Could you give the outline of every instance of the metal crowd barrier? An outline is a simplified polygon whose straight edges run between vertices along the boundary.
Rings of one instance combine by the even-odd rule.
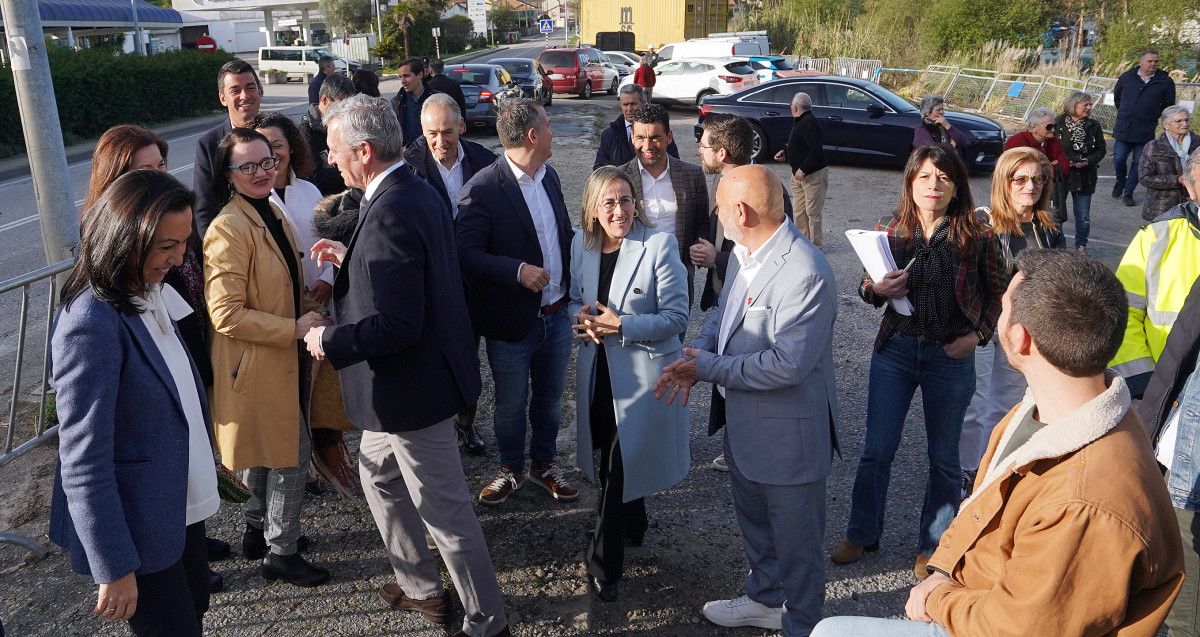
[[[833,71],[838,75],[848,77],[852,77],[864,80],[869,80],[883,65],[881,60],[873,60],[839,57],[834,60],[833,67]]]
[[[49,353],[51,332],[58,289],[56,276],[72,268],[73,260],[65,260],[0,283],[0,295],[19,290],[20,304],[8,414],[3,443],[3,452],[0,456],[0,468],[57,435],[58,425],[47,427],[47,400],[49,392]],[[18,410],[23,389],[22,384],[30,342],[29,337],[31,301],[31,287],[44,281],[48,284],[45,302],[44,334],[39,344],[42,355],[39,384],[35,390],[38,398],[35,417],[25,419],[33,425],[27,436],[17,437],[17,430],[23,425]],[[41,558],[46,552],[44,547],[34,539],[13,532],[0,532],[0,542],[20,545]]]

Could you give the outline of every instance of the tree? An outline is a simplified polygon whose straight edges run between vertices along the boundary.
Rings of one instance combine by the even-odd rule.
[[[516,11],[510,7],[502,4],[498,4],[487,11],[486,18],[493,28],[500,32],[513,31],[519,29],[519,17]]]
[[[444,52],[458,52],[464,49],[474,28],[472,20],[466,16],[458,15],[442,21],[442,40]]]
[[[372,4],[370,0],[319,0],[319,6],[330,32],[355,33],[370,31],[373,18]]]

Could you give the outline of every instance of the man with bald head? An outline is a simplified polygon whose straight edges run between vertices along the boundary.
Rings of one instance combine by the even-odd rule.
[[[786,637],[807,636],[821,616],[825,584],[822,548],[825,520],[825,485],[836,443],[832,333],[836,310],[836,285],[826,257],[784,217],[782,185],[765,166],[748,164],[724,174],[717,191],[718,215],[726,236],[735,243],[717,306],[711,309],[701,333],[684,352],[684,358],[666,367],[656,386],[656,395],[665,400],[686,402],[695,383],[705,381],[714,383],[709,430],[710,436],[724,427],[724,454],[730,470],[735,513],[742,532],[749,567],[743,596],[706,603],[702,613],[712,622],[727,627],[750,626],[782,631]]]

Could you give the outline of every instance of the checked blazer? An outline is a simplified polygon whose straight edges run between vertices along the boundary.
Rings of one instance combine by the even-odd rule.
[[[979,336],[981,346],[991,338],[1001,311],[1001,300],[1006,288],[1007,277],[1002,250],[990,228],[983,227],[973,241],[967,257],[958,259],[954,277],[955,297],[961,310]],[[908,264],[913,252],[912,237],[905,234],[896,215],[879,218],[875,230],[887,232],[893,258],[897,264]],[[895,333],[899,316],[889,304],[884,314],[874,346],[875,351],[880,351],[888,339]],[[873,292],[870,277],[865,274],[858,291],[863,300],[877,307],[883,306],[888,299]]]
[[[694,267],[688,255],[688,248],[697,242],[699,237],[709,237],[709,202],[707,182],[700,166],[676,158],[670,157],[668,169],[677,205],[675,234],[678,244],[680,257],[687,271],[688,279],[689,300],[692,296],[694,273]],[[640,160],[636,156],[622,167],[633,184],[633,195],[639,201],[643,200]]]

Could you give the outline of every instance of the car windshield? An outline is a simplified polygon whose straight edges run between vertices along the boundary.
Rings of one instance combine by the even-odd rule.
[[[315,50],[316,54],[320,57],[321,56],[336,57],[332,50],[327,48],[319,48]]]
[[[783,58],[771,60],[769,62],[772,67],[777,70],[794,70],[794,68],[787,60]]]
[[[899,112],[919,112],[919,110],[914,104],[885,88],[879,85],[871,84],[869,87],[870,92],[877,97]]]
[[[543,66],[548,67],[576,67],[576,57],[574,53],[562,51],[551,51],[543,53],[540,59]]]
[[[448,69],[448,76],[460,84],[488,85],[491,74],[491,67],[483,66],[468,66]]]
[[[533,66],[532,61],[505,60],[494,62],[505,68],[511,75],[527,77],[532,76],[532,70]]]
[[[725,69],[732,73],[738,74],[740,75],[753,74],[754,70],[748,62],[742,62],[732,62],[725,65]]]

